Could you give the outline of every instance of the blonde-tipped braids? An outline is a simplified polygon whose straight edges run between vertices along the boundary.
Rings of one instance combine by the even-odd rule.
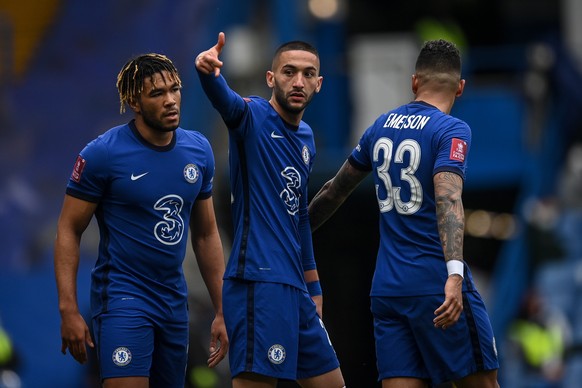
[[[143,91],[144,80],[151,77],[155,74],[159,73],[166,82],[163,71],[167,71],[176,83],[181,87],[181,80],[178,71],[170,59],[163,54],[150,53],[137,56],[126,63],[118,74],[116,85],[119,93],[120,101],[120,113],[125,113],[125,104],[129,104],[137,99],[138,95]]]

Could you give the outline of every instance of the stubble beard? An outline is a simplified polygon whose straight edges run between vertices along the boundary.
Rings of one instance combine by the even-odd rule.
[[[298,114],[302,113],[309,104],[314,94],[305,97],[305,102],[299,106],[293,105],[288,102],[288,98],[285,94],[282,89],[278,87],[276,80],[275,83],[275,91],[274,95],[278,105],[285,111],[292,114]]]
[[[151,115],[142,113],[142,117],[145,124],[149,127],[158,132],[165,133],[175,131],[179,126],[179,119],[177,124],[169,126],[163,126],[162,121],[154,118]]]

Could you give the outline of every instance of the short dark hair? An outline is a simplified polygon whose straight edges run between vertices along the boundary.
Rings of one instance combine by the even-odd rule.
[[[163,54],[149,53],[136,56],[128,61],[119,72],[116,85],[119,93],[121,107],[120,108],[120,113],[125,112],[125,104],[129,104],[132,101],[142,92],[145,79],[159,73],[164,77],[162,71],[167,71],[177,84],[181,87],[181,81],[178,71],[170,59]]]
[[[452,73],[460,75],[461,73],[461,57],[459,49],[457,48],[455,44],[442,39],[426,41],[422,46],[416,62],[415,69],[417,73],[423,72],[438,73]]]
[[[273,58],[273,64],[282,52],[296,50],[305,51],[309,52],[313,54],[319,59],[319,54],[316,48],[312,45],[306,42],[298,40],[294,40],[296,41],[291,41],[281,44],[275,51]]]

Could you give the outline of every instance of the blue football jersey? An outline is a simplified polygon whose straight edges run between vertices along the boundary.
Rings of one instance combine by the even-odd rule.
[[[183,320],[187,319],[187,291],[182,265],[186,250],[191,210],[195,200],[211,197],[214,172],[214,158],[209,142],[202,134],[180,128],[175,131],[171,144],[164,147],[157,147],[145,141],[132,121],[128,124],[112,128],[88,144],[79,155],[67,187],[66,194],[98,204],[95,216],[99,226],[100,240],[98,256],[92,273],[91,292],[92,315],[116,308],[136,308],[161,317]]]
[[[257,281],[274,282],[288,284],[305,290],[304,271],[315,268],[309,219],[307,211],[308,199],[308,181],[316,151],[312,129],[304,121],[297,127],[285,122],[264,98],[254,96],[243,98],[230,89],[222,76],[217,77],[199,74],[203,88],[214,106],[220,113],[229,130],[229,156],[234,238],[231,254],[227,265],[225,277]]]
[[[239,126],[229,131],[232,204],[235,230],[233,248],[226,273],[228,277],[285,283],[304,289],[302,259],[302,239],[305,234],[300,231],[300,217],[307,217],[307,186],[315,152],[314,138],[311,128],[302,121],[298,128],[285,123],[268,102],[261,97],[253,97],[247,100],[247,110]],[[306,255],[313,255],[311,250]]]
[[[376,195],[380,212],[379,223],[381,237],[371,292],[371,296],[410,296],[442,293],[448,275],[437,227],[433,175],[443,171],[453,172],[465,179],[468,152],[471,144],[471,130],[465,122],[444,113],[433,106],[422,102],[412,102],[382,115],[364,133],[348,159],[357,168],[373,172]],[[465,290],[473,287],[470,272],[463,286]]]

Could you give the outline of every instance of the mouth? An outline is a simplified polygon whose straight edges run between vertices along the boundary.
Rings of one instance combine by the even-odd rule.
[[[164,117],[169,119],[174,120],[178,118],[179,118],[179,111],[176,110],[172,110],[164,114]]]
[[[292,101],[296,101],[299,102],[305,100],[305,98],[306,98],[304,94],[299,92],[292,92],[294,93],[290,93],[289,97]]]

